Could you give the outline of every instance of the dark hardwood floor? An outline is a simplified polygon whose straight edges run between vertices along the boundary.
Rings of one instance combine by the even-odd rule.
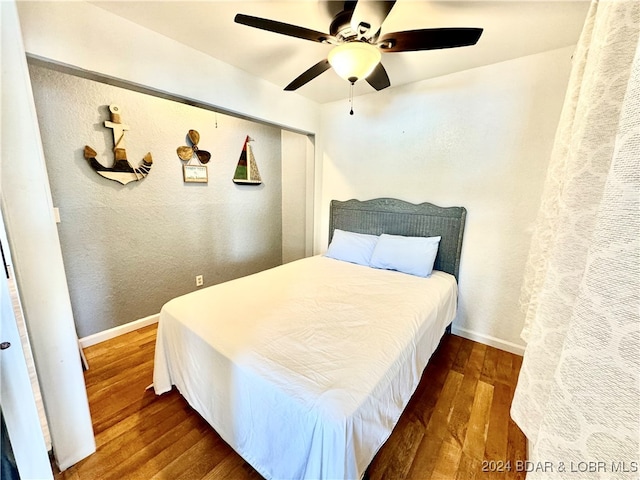
[[[525,474],[515,464],[526,460],[526,447],[524,435],[510,418],[509,410],[521,362],[521,357],[453,335],[446,335],[424,372],[421,383],[391,436],[375,457],[367,472],[370,480],[412,479],[483,480],[524,478]],[[176,479],[262,479],[260,475],[230,448],[175,390],[158,397],[150,390],[144,389],[152,383],[153,355],[157,327],[153,325],[85,349],[90,368],[85,375],[97,446],[97,452],[64,472],[55,472],[55,480]]]

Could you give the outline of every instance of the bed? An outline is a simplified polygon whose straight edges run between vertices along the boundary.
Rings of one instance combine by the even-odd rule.
[[[266,479],[359,479],[392,430],[418,384],[426,364],[455,316],[457,304],[457,282],[466,211],[463,207],[442,208],[428,203],[417,205],[393,199],[331,201],[329,243],[339,231],[366,236],[440,237],[431,275],[422,277],[317,255],[169,300],[161,309],[155,353],[153,386],[157,395],[176,387],[190,405],[249,463]]]

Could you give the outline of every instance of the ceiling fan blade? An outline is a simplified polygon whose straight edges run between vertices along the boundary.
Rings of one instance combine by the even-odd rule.
[[[390,33],[382,36],[377,43],[383,52],[397,52],[427,50],[450,48],[473,45],[477,43],[483,31],[483,28],[434,28],[432,29],[427,29]]]
[[[351,19],[351,28],[357,35],[359,39],[363,37],[369,39],[377,35],[380,30],[382,24],[385,20],[396,2],[395,0],[390,1],[376,0],[359,0],[356,4]]]
[[[236,23],[280,34],[299,38],[316,42],[325,43],[330,40],[335,40],[331,35],[305,28],[281,22],[242,14],[237,14],[234,19]]]
[[[295,90],[304,85],[329,69],[330,65],[327,59],[324,59],[319,62],[310,68],[299,76],[288,85],[283,90],[290,91]]]
[[[378,64],[370,75],[365,79],[372,87],[378,91],[390,86],[390,81],[387,73],[385,69],[381,63]]]

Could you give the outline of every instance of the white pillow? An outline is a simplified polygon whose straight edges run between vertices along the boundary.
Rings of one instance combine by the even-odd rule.
[[[378,236],[351,232],[335,229],[332,239],[325,256],[339,260],[345,261],[362,265],[369,266],[370,259],[378,240]]]
[[[439,244],[441,237],[407,237],[395,235],[382,234],[377,243],[370,261],[372,267],[381,269],[394,270],[422,277],[427,277],[431,274],[437,253]]]

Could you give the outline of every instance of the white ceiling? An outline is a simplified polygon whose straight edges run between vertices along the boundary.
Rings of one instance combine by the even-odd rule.
[[[234,23],[237,12],[301,26],[327,33],[333,16],[342,9],[344,2],[335,0],[243,1],[220,0],[216,1],[105,1],[97,0],[90,3],[205,53],[283,88],[304,71],[327,56],[331,46],[256,29]],[[439,50],[383,54],[382,62],[387,71],[392,87],[576,44],[589,6],[588,0],[557,1],[477,1],[426,1],[398,0],[382,27],[383,33],[434,27],[481,27],[485,30],[476,46]],[[348,98],[350,84],[329,70],[297,90],[299,94],[320,103]],[[356,95],[375,91],[365,82],[358,82],[354,91]]]

